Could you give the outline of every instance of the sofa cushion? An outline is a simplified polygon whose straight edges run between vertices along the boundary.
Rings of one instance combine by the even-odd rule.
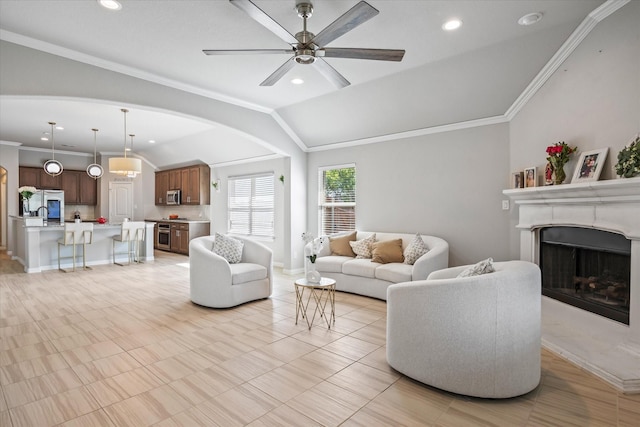
[[[230,264],[239,263],[241,260],[244,243],[237,239],[217,233],[215,233],[215,238],[213,248],[213,252],[227,260]]]
[[[458,274],[457,278],[458,277],[462,278],[463,277],[477,276],[480,275],[494,272],[493,262],[493,258],[488,258],[473,265],[468,267]]]
[[[248,263],[236,263],[234,264],[230,264],[230,268],[232,277],[232,285],[244,283],[257,280],[266,279],[267,277],[267,269],[263,266],[258,264]]]
[[[331,256],[318,257],[315,262],[316,270],[322,272],[331,272],[342,273],[342,266],[345,261],[353,260],[353,257],[340,256],[336,256],[330,255]]]
[[[402,263],[387,263],[380,266],[376,268],[375,273],[375,278],[395,283],[407,282],[412,280],[412,275],[413,267],[410,265]]]
[[[343,263],[342,268],[342,273],[345,274],[364,277],[371,278],[375,278],[375,270],[380,264],[372,262],[368,259],[352,259]]]
[[[356,255],[351,248],[349,241],[356,241],[356,232],[354,231],[353,233],[346,235],[338,237],[329,237],[330,245],[331,255],[355,257]]]
[[[356,259],[371,259],[372,255],[371,254],[371,248],[372,244],[376,242],[376,235],[375,233],[367,238],[355,241],[349,241],[349,244],[356,255]]]
[[[372,262],[381,263],[381,264],[397,262],[401,263],[404,261],[404,257],[402,247],[402,238],[372,243]]]
[[[423,255],[428,252],[429,249],[420,235],[421,234],[416,234],[412,241],[408,244],[404,251],[404,263],[407,264],[412,265]]]

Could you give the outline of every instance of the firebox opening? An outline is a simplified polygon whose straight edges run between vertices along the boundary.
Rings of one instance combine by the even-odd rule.
[[[540,266],[542,273],[542,293],[546,296],[609,318],[627,325],[629,325],[630,288],[631,241],[619,234],[599,230],[575,227],[549,227],[540,230]]]

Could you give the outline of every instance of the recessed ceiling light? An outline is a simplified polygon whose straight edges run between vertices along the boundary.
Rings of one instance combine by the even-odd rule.
[[[157,142],[154,140],[151,140],[147,141],[151,144],[153,144]]]
[[[60,126],[56,126],[56,129],[59,130],[64,130],[64,127]]]
[[[525,26],[532,25],[538,22],[542,19],[543,13],[541,12],[537,12],[535,13],[530,13],[523,16],[518,20],[518,24]]]
[[[462,25],[462,21],[458,19],[451,19],[443,24],[442,27],[443,30],[450,31],[457,29]]]
[[[42,141],[47,141],[50,139],[46,136],[44,136],[40,138]]]
[[[300,78],[295,78],[291,80],[291,82],[292,84],[299,85],[304,83],[304,80]]]
[[[98,3],[103,7],[110,10],[119,10],[123,7],[122,6],[118,1],[114,0],[97,0]]]

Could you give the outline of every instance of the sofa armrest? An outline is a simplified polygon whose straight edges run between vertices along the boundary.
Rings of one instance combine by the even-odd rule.
[[[231,270],[229,264],[226,259],[214,253],[211,249],[213,245],[213,239],[208,236],[192,239],[189,245],[190,284],[197,284],[210,283],[212,286],[205,288],[224,293],[230,292],[231,274]],[[222,286],[216,287],[217,284],[224,284],[227,286]],[[205,287],[198,286],[196,289],[204,289]],[[192,285],[192,294],[195,287]]]
[[[461,266],[452,267],[434,271],[428,275],[427,280],[433,280],[446,279],[455,278],[464,270],[470,266],[465,265]]]
[[[423,280],[427,278],[429,274],[435,271],[448,268],[449,258],[449,247],[446,241],[439,239],[440,241],[430,249],[427,253],[422,256],[414,263],[412,273],[412,280]]]

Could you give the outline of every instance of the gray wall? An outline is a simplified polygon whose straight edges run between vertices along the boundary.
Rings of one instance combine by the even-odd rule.
[[[562,65],[510,123],[511,156],[510,163],[513,171],[536,165],[540,174],[546,163],[545,147],[562,140],[578,147],[580,152],[609,147],[608,155],[600,180],[615,178],[614,168],[618,152],[640,133],[640,19],[640,2],[632,1],[597,25]],[[511,257],[519,258],[519,237],[516,231],[517,211],[511,217]],[[565,167],[567,179],[571,180],[579,153]]]
[[[450,243],[450,265],[461,265],[475,262],[488,257],[500,260],[508,259],[509,212],[501,210],[502,190],[508,185],[509,169],[508,124],[497,124],[406,139],[328,151],[310,153],[308,157],[309,230],[318,235],[318,210],[316,198],[318,183],[318,167],[355,163],[357,176],[356,225],[357,230],[430,234],[443,238]]]

